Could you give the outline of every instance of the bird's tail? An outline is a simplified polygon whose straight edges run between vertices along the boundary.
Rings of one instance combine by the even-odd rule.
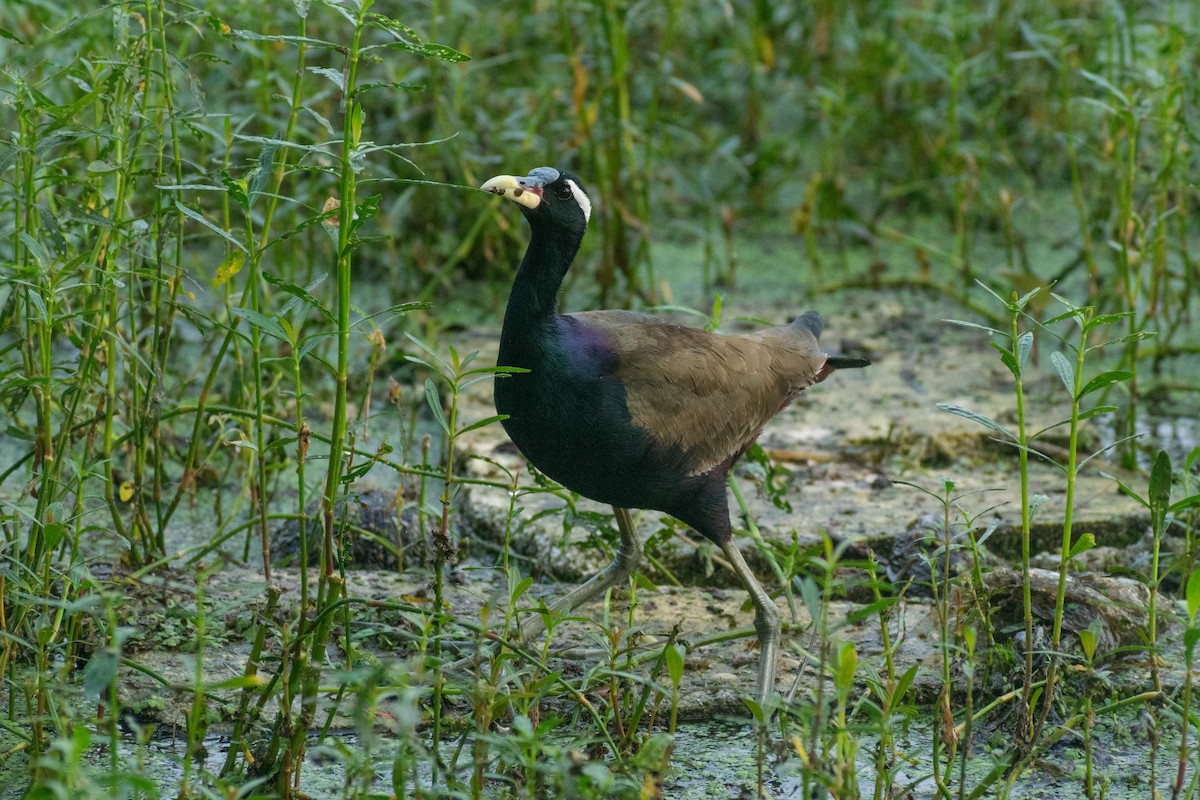
[[[811,310],[802,314],[792,321],[792,325],[810,331],[815,338],[819,339],[824,327],[823,317],[816,310]],[[826,374],[835,369],[846,369],[867,367],[872,363],[867,359],[828,355],[825,364]]]
[[[863,368],[871,365],[870,359],[834,356],[828,356],[825,364],[834,369],[840,369]]]

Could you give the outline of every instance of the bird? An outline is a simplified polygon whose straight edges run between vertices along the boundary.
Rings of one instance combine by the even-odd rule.
[[[727,474],[772,418],[790,404],[802,390],[827,378],[834,370],[868,366],[868,360],[825,355],[818,342],[824,322],[817,311],[804,312],[789,324],[730,336],[681,325],[663,318],[624,309],[559,314],[557,292],[579,249],[592,213],[592,202],[578,176],[566,170],[543,166],[523,176],[497,175],[479,187],[515,203],[529,224],[530,238],[509,296],[500,337],[497,365],[512,370],[496,376],[493,401],[506,433],[525,458],[542,473],[577,494],[613,507],[621,542],[611,565],[549,605],[551,611],[565,614],[631,577],[643,554],[630,511],[641,508],[664,512],[690,526],[719,548],[751,597],[760,649],[755,698],[763,706],[774,692],[781,619],[777,606],[755,577],[733,540],[726,485]],[[527,641],[546,628],[540,614],[522,633]]]

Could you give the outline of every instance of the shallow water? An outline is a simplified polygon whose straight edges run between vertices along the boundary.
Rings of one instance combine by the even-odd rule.
[[[734,719],[679,724],[669,771],[663,778],[663,797],[758,797],[758,750],[751,726]],[[323,745],[311,745],[301,775],[300,790],[314,798],[340,797],[351,786],[359,792],[391,793],[396,740],[375,736],[369,745],[353,732],[332,732]],[[1129,735],[1145,722],[1132,716],[1098,719],[1093,746],[1095,784],[1108,798],[1145,797],[1149,788],[1149,749],[1144,735]],[[1037,770],[1025,773],[1012,785],[1011,797],[1083,796],[1084,756],[1081,738],[1066,737],[1040,760]],[[123,771],[139,774],[157,786],[162,797],[176,794],[183,780],[183,741],[153,740],[139,750],[129,738],[122,739],[120,754]],[[896,748],[902,762],[893,774],[893,792],[907,792],[912,798],[931,798],[937,794],[930,767],[932,732],[926,722],[917,719],[896,735]],[[793,747],[779,741],[776,730],[774,743],[763,756],[763,797],[804,799],[806,783],[811,789],[817,777],[806,775]],[[988,739],[981,734],[966,765],[965,777],[968,793],[988,775],[1005,744],[1002,735]],[[875,789],[877,737],[867,733],[858,735],[857,768],[858,796],[872,797]],[[1177,769],[1178,737],[1168,728],[1160,743],[1155,784],[1161,793],[1168,794]],[[229,739],[211,735],[204,740],[208,756],[201,769],[193,768],[191,786],[213,785],[203,777],[204,771],[221,769]],[[103,782],[111,766],[104,748],[93,748],[87,758],[87,773],[98,783]],[[431,786],[428,760],[421,759],[417,777],[427,790]],[[24,789],[4,783],[0,798],[20,797]],[[956,792],[961,768],[957,762],[951,772],[951,790]],[[500,796],[502,784],[492,781],[484,796]],[[445,741],[442,754],[451,753],[457,742]],[[469,741],[461,756],[469,767]],[[464,783],[469,780],[469,768],[459,774]],[[369,763],[362,760],[363,752],[369,753]]]

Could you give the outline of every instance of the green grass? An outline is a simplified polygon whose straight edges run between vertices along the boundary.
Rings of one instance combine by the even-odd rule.
[[[226,788],[286,798],[335,717],[316,702],[328,697],[360,727],[345,796],[369,797],[370,746],[381,725],[396,744],[391,780],[398,795],[414,792],[415,775],[449,775],[455,796],[636,795],[669,761],[682,663],[674,641],[635,654],[636,615],[592,672],[568,681],[529,649],[495,651],[471,682],[439,677],[446,642],[509,632],[530,580],[509,568],[506,600],[477,620],[458,617],[440,604],[457,492],[470,479],[454,469],[455,442],[476,432],[454,412],[463,384],[492,370],[450,350],[448,330],[463,320],[496,319],[526,231],[474,188],[489,176],[549,163],[571,167],[598,198],[597,215],[569,288],[576,305],[708,304],[717,289],[799,309],[799,295],[855,289],[933,293],[988,328],[1014,378],[1020,480],[1037,437],[1024,429],[1023,341],[1061,350],[1070,450],[1059,466],[1069,487],[1084,459],[1073,433],[1089,413],[1111,414],[1125,468],[1155,461],[1154,473],[1130,484],[1156,515],[1147,650],[1165,650],[1163,630],[1193,658],[1196,462],[1164,466],[1141,433],[1163,366],[1194,359],[1200,278],[1195,222],[1200,3],[1150,2],[940,4],[923,2],[631,4],[617,0],[435,0],[402,8],[321,2],[192,4],[150,0],[85,7],[45,0],[2,6],[0,14],[0,412],[0,588],[1,760],[25,764],[32,797],[106,796],[105,779],[129,796],[215,796]],[[864,737],[874,737],[875,797],[891,796],[898,732],[915,713],[940,720],[930,753],[942,797],[1004,791],[1003,770],[965,785],[972,726],[1002,704],[1019,704],[1004,763],[1024,765],[1113,704],[1140,703],[1156,731],[1190,725],[1190,681],[1181,697],[1155,692],[1118,699],[1054,688],[1064,668],[1096,675],[1098,655],[1063,652],[1061,582],[1045,673],[976,607],[950,603],[980,581],[931,564],[939,604],[943,691],[935,709],[913,709],[912,675],[896,674],[886,632],[904,589],[884,584],[870,562],[840,564],[840,552],[773,552],[763,543],[778,589],[819,623],[809,665],[831,685],[786,705],[760,736],[796,745],[805,783],[852,797]],[[129,656],[126,591],[104,563],[141,576],[179,571],[192,581],[193,674],[163,682],[191,695],[179,785],[139,785],[115,745],[150,735],[120,728],[122,676],[145,667]],[[403,484],[422,521],[439,530],[432,605],[397,601],[386,608],[404,634],[386,653],[359,645],[351,634],[371,611],[345,567],[337,502],[370,472]],[[205,656],[220,645],[203,598],[224,557],[259,565],[264,601],[246,610],[250,657],[242,676],[212,675]],[[308,517],[315,502],[318,553],[283,599],[268,554],[278,517]],[[842,640],[823,603],[866,590],[885,641],[884,661],[869,660]],[[1002,655],[1025,665],[1019,680],[952,693],[950,676],[986,673]],[[209,540],[179,553],[171,534],[196,505],[212,509]],[[216,771],[200,757],[215,722],[235,743]],[[952,525],[975,523],[946,496],[943,554],[978,542],[950,540]],[[1167,508],[1185,534],[1182,555],[1160,557]],[[1067,520],[1062,536],[1061,581],[1086,543]],[[560,491],[519,475],[484,487],[494,491]],[[593,757],[581,766],[558,737],[565,728]],[[1187,736],[1180,738],[1179,775],[1195,775]],[[1048,286],[1068,300],[1063,316],[1048,302]],[[1025,531],[1035,498],[1022,494]],[[83,766],[108,757],[103,776]],[[1090,764],[1082,792],[1097,793]],[[586,699],[600,685],[611,702]]]

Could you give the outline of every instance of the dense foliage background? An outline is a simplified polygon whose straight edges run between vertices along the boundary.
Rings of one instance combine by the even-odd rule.
[[[794,271],[812,294],[849,288],[912,289],[950,299],[1007,333],[1008,315],[975,288],[980,278],[1003,296],[1053,284],[1079,307],[1112,314],[1118,436],[1133,433],[1158,369],[1197,352],[1197,133],[1200,122],[1200,3],[1165,0],[1027,0],[969,3],[922,0],[635,2],[620,0],[439,0],[360,7],[356,2],[183,3],[160,0],[80,5],[39,0],[0,6],[0,390],[0,524],[4,532],[0,581],[0,673],[4,674],[8,731],[43,787],[80,780],[50,743],[73,741],[76,713],[102,729],[118,712],[70,711],[60,694],[86,662],[85,695],[115,703],[122,641],[113,586],[85,567],[110,544],[128,568],[196,567],[235,534],[253,533],[266,552],[274,487],[300,478],[295,517],[317,498],[327,557],[333,558],[334,501],[363,471],[381,463],[409,479],[448,478],[443,498],[450,507],[456,427],[452,399],[475,367],[445,356],[444,331],[463,322],[495,323],[526,236],[521,223],[473,188],[492,175],[550,164],[574,169],[598,202],[574,288],[590,305],[650,305],[672,299],[659,244],[683,244],[706,287],[731,287],[739,278],[738,241],[773,241],[781,254],[771,268]],[[271,667],[291,676],[271,747],[254,768],[231,755],[225,775],[274,774],[282,794],[315,720],[286,704],[316,694],[320,671],[284,661]],[[273,647],[320,665],[344,588],[328,563]],[[215,509],[213,542],[182,557],[169,551],[167,530],[199,492]],[[428,361],[435,389],[389,393],[384,377],[402,372],[404,353]],[[387,448],[359,450],[374,404],[405,422]],[[414,432],[427,395],[446,437],[421,455]],[[203,741],[205,678],[198,669],[189,745]],[[248,674],[237,690],[277,697],[280,683],[262,689]],[[1125,466],[1139,465],[1133,440],[1122,447]],[[1045,317],[1041,301],[1012,311]]]

